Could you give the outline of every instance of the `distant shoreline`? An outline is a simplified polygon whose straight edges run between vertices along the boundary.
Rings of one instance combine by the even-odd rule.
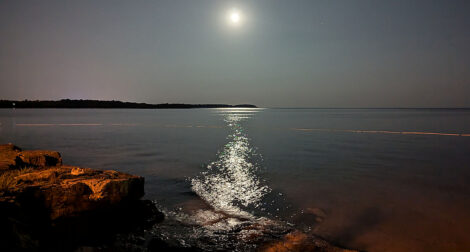
[[[77,100],[63,99],[61,100],[52,101],[44,100],[25,100],[21,101],[13,100],[0,100],[0,108],[10,108],[25,109],[32,108],[43,109],[54,108],[77,109],[184,109],[207,108],[257,108],[257,106],[249,104],[227,105],[229,104],[191,104],[175,103],[153,104],[116,101],[86,100]]]

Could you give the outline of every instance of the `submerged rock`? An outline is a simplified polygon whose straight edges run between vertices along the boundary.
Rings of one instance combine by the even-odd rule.
[[[207,209],[187,212],[177,211],[165,211],[165,221],[154,226],[151,231],[153,239],[148,244],[148,251],[245,251],[253,251],[302,252],[309,251],[330,252],[352,252],[357,250],[352,250],[344,249],[329,242],[313,234],[307,230],[300,229],[294,225],[281,220],[277,220],[264,217],[232,215],[208,207]]]
[[[258,250],[261,252],[284,252],[299,251],[305,252],[309,251],[322,252],[354,252],[355,250],[344,249],[333,245],[320,238],[298,231],[294,231],[284,236],[284,237],[279,240],[268,243],[263,246]]]

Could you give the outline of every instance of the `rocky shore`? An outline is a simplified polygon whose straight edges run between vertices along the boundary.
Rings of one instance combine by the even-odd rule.
[[[114,171],[102,171],[63,165],[60,153],[53,151],[24,151],[12,144],[0,145],[0,245],[0,251],[27,249],[54,250],[73,250],[80,246],[92,246],[106,243],[111,244],[117,234],[122,233],[134,232],[150,226],[163,219],[163,215],[156,209],[152,202],[141,200],[144,193],[144,178]]]
[[[153,202],[141,199],[144,194],[144,178],[115,171],[103,171],[64,165],[60,153],[53,151],[25,151],[12,144],[0,145],[0,251],[155,251],[197,251],[212,250],[208,247],[193,245],[189,246],[170,240],[158,235],[159,222],[164,221],[164,216],[155,206]],[[274,221],[267,221],[268,224],[253,223],[245,225],[239,225],[225,234],[241,243],[253,243],[256,251],[353,251],[334,246],[320,238],[291,228],[275,230],[266,227],[271,226],[280,226]],[[207,224],[201,224],[201,228],[222,225],[235,217],[220,214],[220,218]]]

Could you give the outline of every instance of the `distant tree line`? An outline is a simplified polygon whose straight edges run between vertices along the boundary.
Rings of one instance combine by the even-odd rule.
[[[152,104],[128,102],[117,101],[85,100],[79,100],[63,99],[55,101],[39,100],[24,100],[20,101],[10,100],[0,100],[0,108],[118,108],[141,109],[180,109],[203,108],[229,108],[233,107],[256,108],[256,105],[244,104],[237,105],[217,104],[173,104],[169,103],[159,104]]]

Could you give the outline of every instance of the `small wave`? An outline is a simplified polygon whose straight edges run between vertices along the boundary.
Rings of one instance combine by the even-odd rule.
[[[239,216],[235,216],[219,211],[212,209],[201,209],[191,213],[185,213],[181,209],[174,211],[163,211],[166,217],[165,221],[155,226],[151,232],[155,236],[176,247],[197,248],[204,251],[255,251],[260,244],[281,237],[293,229],[287,223],[276,221],[263,217],[256,217],[244,218]]]

